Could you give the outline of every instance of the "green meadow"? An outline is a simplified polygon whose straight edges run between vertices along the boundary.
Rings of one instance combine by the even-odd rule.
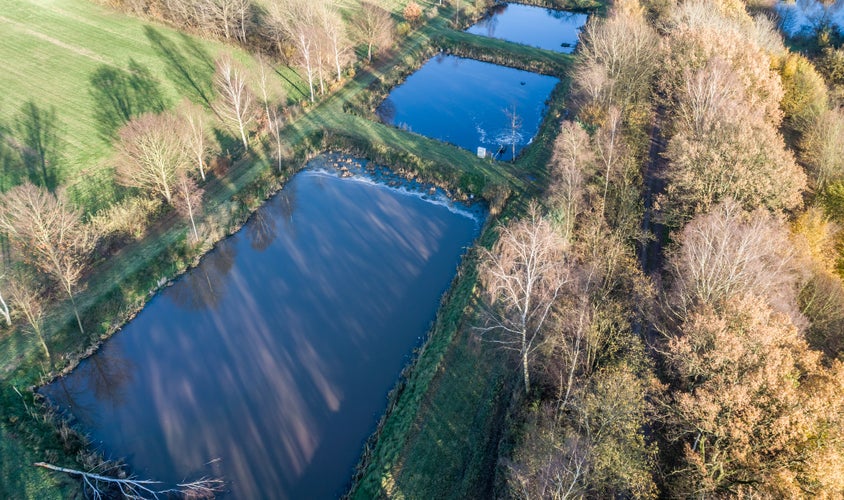
[[[94,211],[113,201],[116,195],[112,180],[111,145],[116,130],[128,117],[146,111],[158,111],[172,107],[183,98],[207,106],[213,99],[212,79],[215,58],[227,52],[252,68],[256,67],[253,59],[244,52],[221,43],[190,36],[164,26],[136,19],[84,0],[4,0],[0,15],[0,59],[5,64],[0,76],[0,131],[17,143],[25,142],[18,131],[23,123],[33,121],[33,113],[48,118],[40,126],[55,135],[56,141],[47,155],[61,185],[66,186],[74,200],[88,211]],[[283,66],[275,69],[284,77],[277,80],[289,97],[295,99],[302,82],[292,69]],[[9,184],[18,173],[8,166],[0,178],[0,189]]]

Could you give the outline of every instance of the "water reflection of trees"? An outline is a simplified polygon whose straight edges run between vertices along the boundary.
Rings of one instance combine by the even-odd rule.
[[[223,240],[216,249],[203,258],[199,266],[187,273],[173,289],[171,297],[176,305],[189,310],[199,311],[207,308],[213,310],[217,308],[225,294],[225,278],[232,268],[236,255],[236,248],[232,240]]]
[[[811,36],[822,31],[837,31],[844,36],[844,0],[831,1],[827,2],[815,0],[798,0],[794,3],[780,2],[776,8],[780,16],[783,29],[792,36],[798,35]]]
[[[261,253],[268,248],[277,237],[275,218],[264,209],[259,209],[253,216],[246,226],[246,235],[250,243],[251,248]]]
[[[89,422],[91,426],[98,426],[98,412],[94,410],[103,403],[108,403],[114,408],[122,406],[126,401],[126,386],[130,384],[134,378],[135,366],[131,360],[123,356],[119,349],[106,347],[88,358],[71,374],[60,378],[50,385],[46,393],[57,405],[72,412],[75,417],[84,422]]]
[[[119,355],[119,349],[109,349],[90,357],[85,369],[82,374],[87,378],[89,387],[93,392],[96,398],[101,401],[107,401],[114,406],[121,406],[125,401],[125,386],[131,382],[134,376],[134,365],[130,360]]]
[[[396,114],[396,107],[394,101],[389,97],[387,97],[376,110],[376,115],[383,123],[390,124],[394,123],[395,118]]]
[[[506,4],[499,4],[490,8],[488,14],[478,23],[486,29],[486,37],[495,37],[495,32],[499,22],[499,16],[503,15],[507,9],[508,5]]]

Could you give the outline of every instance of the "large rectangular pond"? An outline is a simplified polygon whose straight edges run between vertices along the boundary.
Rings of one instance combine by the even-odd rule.
[[[440,55],[431,59],[392,91],[377,110],[382,121],[432,138],[451,143],[474,152],[481,146],[498,160],[509,160],[531,142],[537,132],[547,107],[546,102],[555,86],[560,82],[557,78],[450,55]],[[511,118],[513,111],[517,117],[517,127],[513,127]]]
[[[335,498],[345,492],[364,444],[386,407],[386,397],[413,350],[423,340],[462,255],[478,234],[484,211],[452,203],[440,193],[432,194],[429,189],[393,188],[360,173],[348,179],[323,168],[340,157],[322,157],[296,176],[258,211],[239,232],[224,241],[175,284],[158,294],[136,318],[69,375],[40,390],[57,405],[69,413],[107,457],[124,457],[136,475],[172,483],[205,475],[222,475],[233,498]]]
[[[572,53],[577,43],[580,32],[587,20],[587,14],[545,8],[514,3],[507,3],[493,6],[487,15],[477,23],[465,31],[469,33],[508,41],[563,53]]]

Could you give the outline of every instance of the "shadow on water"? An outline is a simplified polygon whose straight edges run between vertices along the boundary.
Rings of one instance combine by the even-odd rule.
[[[296,204],[296,184],[289,184],[275,196],[278,211],[276,217],[264,210],[256,211],[251,221],[246,227],[246,235],[252,249],[262,252],[268,249],[278,236],[277,220],[282,221],[284,233],[295,240],[295,227],[293,220]]]
[[[219,306],[223,298],[225,291],[224,280],[231,270],[237,254],[236,246],[229,240],[222,240],[213,251],[204,257],[201,264],[183,278],[181,286],[173,288],[172,301],[180,307],[192,311],[201,311],[205,309],[214,310]]]
[[[80,419],[81,426],[108,456],[124,456],[137,475],[171,482],[211,473],[225,477],[235,498],[336,498],[344,491],[367,435],[371,433],[385,405],[385,397],[411,353],[429,327],[441,295],[449,283],[462,253],[478,233],[478,220],[439,199],[425,198],[428,189],[410,195],[364,179],[344,179],[319,169],[299,173],[238,232],[174,284],[155,297],[139,315],[69,376],[41,391]],[[93,367],[95,357],[122,360]],[[96,382],[101,377],[116,377],[116,385]]]
[[[213,95],[213,75],[215,70],[214,61],[205,49],[198,45],[196,41],[185,35],[181,35],[178,43],[174,41],[152,27],[146,26],[144,30],[146,36],[156,53],[165,65],[165,73],[167,77],[178,89],[181,94],[188,96],[191,101],[201,103],[210,108]]]
[[[108,141],[113,140],[118,129],[132,118],[146,112],[162,112],[169,106],[163,94],[160,83],[152,74],[148,68],[130,59],[126,70],[107,65],[101,65],[91,75],[89,93],[94,102],[94,114],[102,138]]]

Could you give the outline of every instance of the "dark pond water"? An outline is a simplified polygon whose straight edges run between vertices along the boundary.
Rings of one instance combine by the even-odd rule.
[[[844,37],[844,0],[826,3],[815,0],[798,0],[784,1],[780,0],[775,7],[781,19],[781,26],[784,33],[789,36],[804,36],[813,37],[820,28],[828,27],[837,31]]]
[[[546,108],[546,102],[559,79],[501,66],[448,55],[441,55],[433,58],[394,89],[378,109],[379,116],[387,123],[430,137],[454,144],[474,152],[481,146],[501,161],[512,159],[514,143],[516,154],[530,142],[537,132]],[[518,125],[513,128],[511,118],[514,109]]]
[[[124,457],[138,476],[173,482],[221,473],[234,498],[337,498],[347,487],[364,443],[386,406],[386,395],[428,329],[442,293],[448,288],[462,254],[478,234],[482,212],[450,203],[442,196],[388,187],[364,177],[342,179],[334,172],[307,170],[298,174],[236,234],[224,241],[193,270],[157,296],[122,330],[72,373],[41,390],[71,415],[109,457]]]
[[[581,28],[585,25],[588,16],[584,14],[512,3],[492,7],[490,13],[466,31],[468,33],[500,39],[553,51],[571,53],[577,43]]]

